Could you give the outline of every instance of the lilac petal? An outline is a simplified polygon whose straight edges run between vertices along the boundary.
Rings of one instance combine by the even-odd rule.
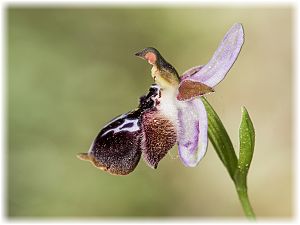
[[[178,145],[179,155],[185,166],[191,167],[195,167],[203,157],[206,153],[208,141],[207,132],[208,123],[207,118],[207,114],[204,106],[201,100],[199,98],[186,102],[179,102],[178,115],[179,124],[178,139]]]
[[[189,77],[184,78],[186,79],[203,83],[208,86],[213,87],[223,80],[225,76],[230,69],[237,58],[243,44],[244,40],[244,34],[242,25],[238,23],[235,23],[226,34],[223,39],[218,48],[211,59],[206,65],[202,67],[200,71]]]

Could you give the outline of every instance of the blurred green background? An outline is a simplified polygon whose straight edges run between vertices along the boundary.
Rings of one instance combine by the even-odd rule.
[[[150,75],[150,66],[132,54],[147,46],[156,47],[169,62],[181,73],[190,67],[208,62],[227,30],[237,21],[243,24],[246,37],[240,56],[225,80],[216,89],[216,93],[209,95],[208,99],[222,119],[237,150],[238,148],[238,130],[242,105],[246,106],[253,120],[256,131],[256,146],[252,165],[249,172],[249,196],[258,217],[283,217],[288,218],[293,216],[293,169],[292,122],[293,24],[293,7],[287,7],[184,7],[126,7],[120,8],[104,7],[22,7],[8,5],[6,9],[7,96],[7,129],[7,216],[12,217],[201,217],[243,217],[243,212],[233,185],[225,168],[210,145],[206,156],[196,168],[185,168],[177,157],[176,147],[161,161],[157,170],[152,170],[141,160],[135,171],[126,177],[114,176],[96,169],[89,163],[81,161],[75,157],[76,153],[87,151],[93,139],[103,125],[117,115],[136,107],[140,96],[147,92],[149,85],[153,82]]]

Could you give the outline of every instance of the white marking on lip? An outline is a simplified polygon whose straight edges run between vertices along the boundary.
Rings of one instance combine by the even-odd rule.
[[[138,119],[131,120],[127,119],[125,119],[125,121],[120,125],[118,127],[107,130],[106,132],[101,135],[102,136],[103,136],[109,132],[113,131],[115,133],[122,132],[120,131],[125,131],[134,132],[139,130],[140,128],[138,124]],[[130,123],[133,123],[133,126],[131,127],[129,127],[121,128],[127,125],[128,124]]]
[[[157,88],[159,91],[160,89],[159,85],[155,84],[153,84],[149,87],[152,88]]]
[[[128,113],[124,113],[126,114],[123,114],[119,116],[118,116],[107,123],[102,129],[106,128],[107,126],[119,119],[121,119],[128,115]]]

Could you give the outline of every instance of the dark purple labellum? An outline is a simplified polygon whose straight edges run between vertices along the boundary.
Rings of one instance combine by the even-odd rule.
[[[139,107],[135,110],[119,116],[114,119],[102,129],[92,144],[88,153],[82,153],[77,156],[81,159],[91,161],[96,167],[109,172],[112,174],[125,175],[133,171],[139,162],[142,152],[146,161],[151,167],[156,168],[159,161],[164,157],[167,152],[176,142],[176,131],[170,122],[160,114],[156,107],[159,103],[158,99],[160,98],[160,88],[156,85],[152,85],[147,95],[141,97]],[[166,128],[171,131],[166,131]]]
[[[142,135],[141,134],[141,126],[140,113],[138,110],[127,114],[123,115],[118,119],[112,122],[103,129],[101,131],[98,135],[94,141],[88,154],[95,166],[108,171],[113,174],[125,175],[129,173],[134,170],[140,159],[141,153],[140,144]],[[131,127],[127,127],[128,124],[134,124]]]

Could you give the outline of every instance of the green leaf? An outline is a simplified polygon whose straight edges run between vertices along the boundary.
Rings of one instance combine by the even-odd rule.
[[[240,148],[238,164],[238,170],[240,174],[241,177],[245,176],[245,180],[248,173],[249,168],[252,160],[254,150],[255,140],[255,131],[253,125],[253,124],[247,111],[245,107],[243,107],[242,110],[242,119],[239,131],[240,144]]]
[[[213,145],[216,152],[228,171],[232,179],[234,180],[234,178],[237,166],[237,157],[234,150],[232,143],[220,119],[217,114],[212,107],[204,97],[201,98],[201,99],[205,106],[207,112],[208,120],[208,135],[210,140]]]

